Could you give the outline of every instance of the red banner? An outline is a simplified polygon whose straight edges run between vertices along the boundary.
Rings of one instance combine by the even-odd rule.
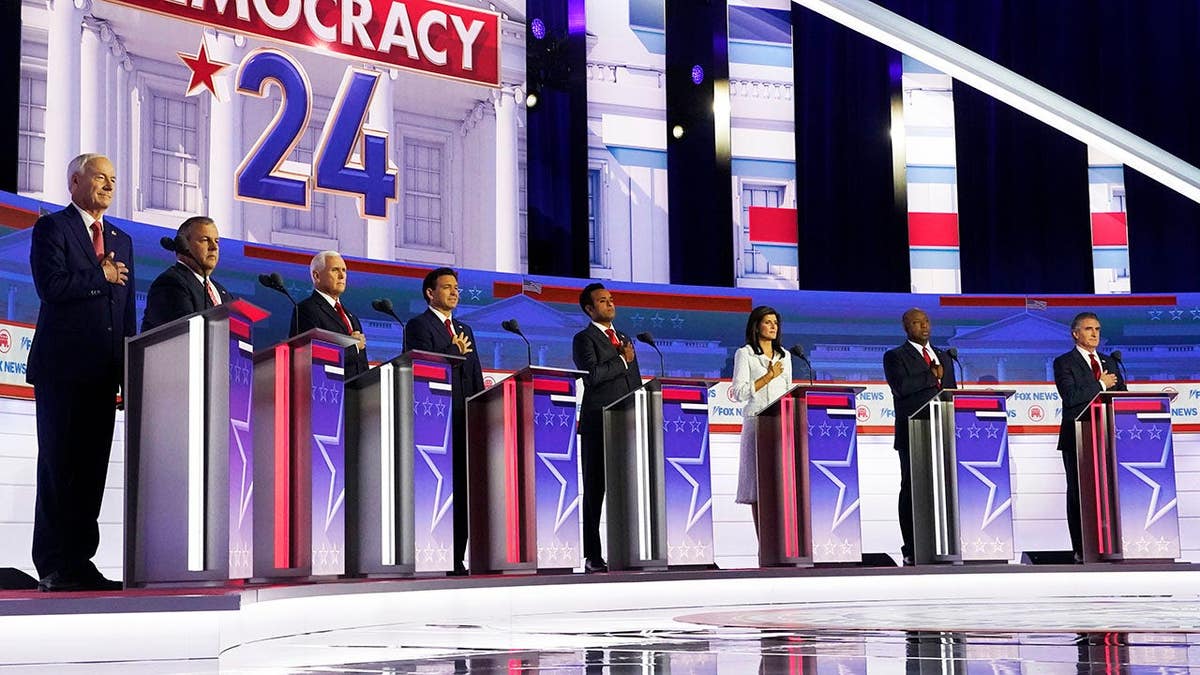
[[[500,17],[497,13],[431,0],[108,0],[116,3],[178,19],[248,35],[344,55],[352,58],[490,86],[499,86]]]

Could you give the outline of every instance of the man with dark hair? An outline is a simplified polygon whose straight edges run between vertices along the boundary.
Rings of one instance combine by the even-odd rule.
[[[219,260],[219,232],[213,220],[205,216],[194,216],[185,220],[179,227],[175,238],[177,255],[177,263],[163,271],[154,281],[149,289],[141,330],[146,331],[174,320],[231,301],[233,296],[212,277]]]
[[[67,173],[71,202],[65,209],[39,217],[31,231],[30,260],[33,282],[41,303],[25,376],[34,389],[38,448],[36,497],[32,553],[42,591],[120,590],[122,583],[104,578],[91,560],[98,550],[100,513],[114,431],[116,395],[123,378],[125,338],[136,334],[132,238],[103,218],[115,193],[116,175],[111,161],[102,155],[84,154],[71,161]]]
[[[356,339],[358,344],[346,348],[343,361],[345,379],[349,379],[369,370],[369,364],[366,353],[366,340],[359,318],[343,306],[341,298],[345,292],[348,279],[348,267],[342,256],[337,251],[328,250],[317,253],[310,261],[310,274],[314,289],[310,296],[297,304],[293,311],[292,325],[294,332],[291,337],[315,328],[345,335]]]
[[[894,446],[900,462],[901,480],[898,501],[898,516],[902,537],[902,560],[904,565],[913,565],[913,519],[911,485],[911,468],[909,438],[909,418],[942,390],[956,388],[955,373],[946,353],[930,345],[931,325],[928,315],[920,308],[911,308],[902,315],[902,322],[907,338],[906,342],[886,352],[883,358],[885,376],[892,393],[895,419]]]
[[[642,382],[633,346],[628,336],[616,330],[613,326],[616,310],[612,295],[601,283],[591,283],[582,290],[579,300],[580,307],[590,320],[590,324],[573,337],[573,359],[577,369],[584,371],[580,426],[583,493],[583,544],[585,560],[584,567],[587,573],[608,571],[607,565],[601,554],[599,523],[605,488],[603,421],[603,408],[641,386]]]
[[[1063,460],[1066,482],[1066,515],[1075,561],[1082,563],[1081,519],[1079,492],[1075,419],[1095,396],[1103,391],[1125,391],[1126,384],[1110,356],[1097,352],[1100,341],[1101,325],[1097,315],[1091,312],[1080,312],[1071,322],[1071,333],[1075,347],[1054,359],[1053,368],[1056,388],[1061,399],[1062,415],[1058,444]]]
[[[454,553],[455,574],[466,574],[464,563],[468,535],[468,497],[466,463],[466,399],[483,390],[483,378],[472,329],[466,324],[453,318],[452,314],[459,301],[459,289],[457,273],[452,268],[442,267],[427,273],[422,284],[422,291],[429,308],[408,322],[404,331],[407,348],[465,357],[465,363],[452,369],[453,471]]]

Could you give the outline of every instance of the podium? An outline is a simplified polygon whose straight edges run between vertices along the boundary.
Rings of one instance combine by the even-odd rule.
[[[255,483],[253,578],[264,579],[342,575],[344,571],[345,532],[344,393],[343,349],[358,342],[352,337],[315,328],[254,354],[254,414],[259,423],[254,426],[254,479]]]
[[[603,413],[607,507],[608,566],[612,569],[662,569],[680,566],[709,566],[713,564],[712,503],[708,424],[708,381],[686,378],[655,378],[606,407]]]
[[[1180,556],[1179,532],[1170,404],[1175,392],[1102,392],[1096,396],[1076,419],[1077,456],[1084,562],[1144,560],[1173,560]]]
[[[472,488],[469,508],[470,554],[472,573],[512,573],[572,569],[580,561],[580,494],[577,446],[577,379],[585,373],[576,370],[527,366],[467,400],[468,474]]]
[[[459,356],[411,350],[346,382],[346,575],[383,577],[452,571],[453,567],[453,520],[451,512],[453,489],[452,455],[453,441],[451,368],[465,359]]]
[[[940,392],[909,418],[910,459],[913,518],[913,556],[915,564],[1009,561],[1013,554],[1010,474],[1008,465],[1006,400],[1013,390],[976,390],[954,389]]]
[[[759,561],[761,566],[807,566],[817,563],[861,563],[861,538],[859,481],[858,477],[856,396],[864,388],[838,385],[795,385],[758,413],[756,436],[759,522]]]
[[[176,320],[129,339],[126,344],[126,369],[123,393],[126,411],[124,578],[127,587],[195,582],[208,583],[251,577],[253,461],[251,439],[252,325],[270,314],[245,300],[237,300]]]

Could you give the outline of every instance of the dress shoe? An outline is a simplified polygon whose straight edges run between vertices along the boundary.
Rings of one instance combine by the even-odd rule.
[[[456,562],[452,571],[448,572],[446,576],[465,576],[469,575],[467,568],[460,562]]]
[[[110,580],[102,576],[99,572],[95,572],[91,575],[73,575],[60,571],[56,571],[41,579],[38,584],[39,590],[45,592],[103,591],[119,591],[123,589],[123,582]]]
[[[1084,564],[1084,559],[1081,553],[1075,552],[1077,553],[1073,553],[1073,560],[1074,564],[1080,564],[1078,565]]]
[[[906,556],[902,556],[902,566],[906,567],[911,566],[915,566],[915,562],[912,556],[904,555]]]
[[[602,559],[585,559],[584,569],[585,573],[589,573],[608,572],[609,570],[607,563]]]

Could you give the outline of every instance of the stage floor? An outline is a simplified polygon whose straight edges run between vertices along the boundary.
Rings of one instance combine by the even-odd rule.
[[[1187,672],[1200,669],[1200,571],[1194,566],[1101,566],[1083,568],[1073,566],[780,571],[754,570],[344,582],[249,588],[133,591],[113,595],[12,593],[0,594],[0,672],[79,673],[589,673],[970,673]]]

